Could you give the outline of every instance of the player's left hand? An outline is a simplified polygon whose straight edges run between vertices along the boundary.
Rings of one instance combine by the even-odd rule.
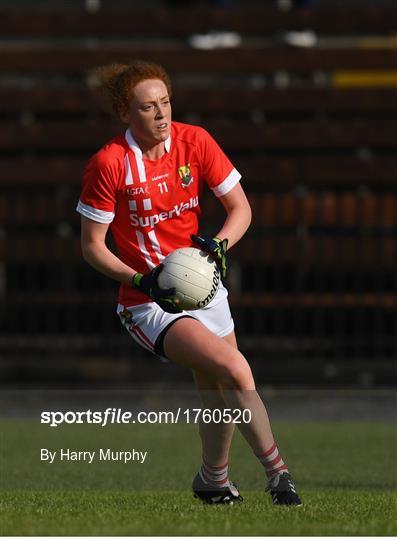
[[[222,280],[224,280],[226,276],[227,270],[227,265],[226,252],[228,243],[228,239],[224,239],[222,240],[216,237],[214,238],[206,237],[192,234],[191,238],[202,250],[207,252],[214,258],[218,265],[220,272]]]
[[[133,278],[132,283],[133,288],[141,291],[155,302],[165,311],[169,313],[179,313],[183,311],[177,306],[174,297],[176,291],[174,288],[164,289],[160,288],[157,280],[159,275],[163,268],[163,263],[153,268],[148,274],[136,273]]]

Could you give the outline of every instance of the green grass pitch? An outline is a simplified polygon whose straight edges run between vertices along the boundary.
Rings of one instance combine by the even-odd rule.
[[[397,534],[397,472],[395,461],[397,446],[397,430],[392,423],[346,422],[277,422],[273,427],[281,451],[292,471],[304,503],[300,508],[272,507],[269,495],[263,491],[263,473],[241,436],[236,434],[231,455],[231,477],[239,484],[244,500],[243,504],[230,507],[208,507],[193,499],[189,487],[200,460],[200,448],[196,426],[140,426],[141,433],[134,432],[134,446],[148,449],[151,455],[146,465],[102,464],[101,468],[91,469],[86,465],[52,468],[47,464],[36,466],[37,456],[18,461],[18,453],[25,437],[32,448],[43,443],[43,432],[29,429],[26,422],[9,422],[3,432],[1,455],[0,534],[6,536],[27,535],[130,536],[139,535],[238,536],[351,536],[392,536]],[[54,432],[59,442],[67,433],[83,448],[105,444],[110,432],[102,430],[96,441],[87,430],[77,432],[75,426],[68,426],[68,430]],[[118,446],[126,444],[132,436],[124,429],[117,434],[117,428],[111,434],[112,439],[118,438]],[[71,446],[66,438],[61,444]]]

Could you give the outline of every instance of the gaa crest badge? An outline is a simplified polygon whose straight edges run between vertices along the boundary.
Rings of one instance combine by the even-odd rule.
[[[194,179],[191,175],[190,166],[190,162],[189,164],[178,167],[178,173],[181,179],[182,183],[182,187],[187,187],[192,183]]]

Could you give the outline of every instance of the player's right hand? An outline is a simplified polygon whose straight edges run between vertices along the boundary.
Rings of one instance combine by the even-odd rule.
[[[155,302],[165,311],[169,313],[179,313],[182,311],[175,302],[174,296],[176,292],[175,288],[163,289],[160,288],[157,281],[158,276],[163,268],[163,263],[153,268],[148,274],[136,273],[134,276],[132,282],[132,286],[143,293]]]

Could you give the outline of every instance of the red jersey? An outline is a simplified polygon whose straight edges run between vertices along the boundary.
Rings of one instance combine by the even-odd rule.
[[[178,248],[193,245],[190,236],[199,231],[200,199],[205,181],[217,197],[224,195],[238,183],[241,176],[211,136],[202,127],[173,122],[170,136],[165,142],[165,153],[160,159],[153,161],[144,158],[129,129],[125,133],[111,140],[89,160],[84,175],[82,192],[76,210],[86,217],[103,224],[109,223],[118,252],[118,256],[126,265],[139,272],[145,273],[161,262],[166,255]],[[120,285],[119,302],[126,307],[148,302],[148,298],[143,293],[125,285]]]

